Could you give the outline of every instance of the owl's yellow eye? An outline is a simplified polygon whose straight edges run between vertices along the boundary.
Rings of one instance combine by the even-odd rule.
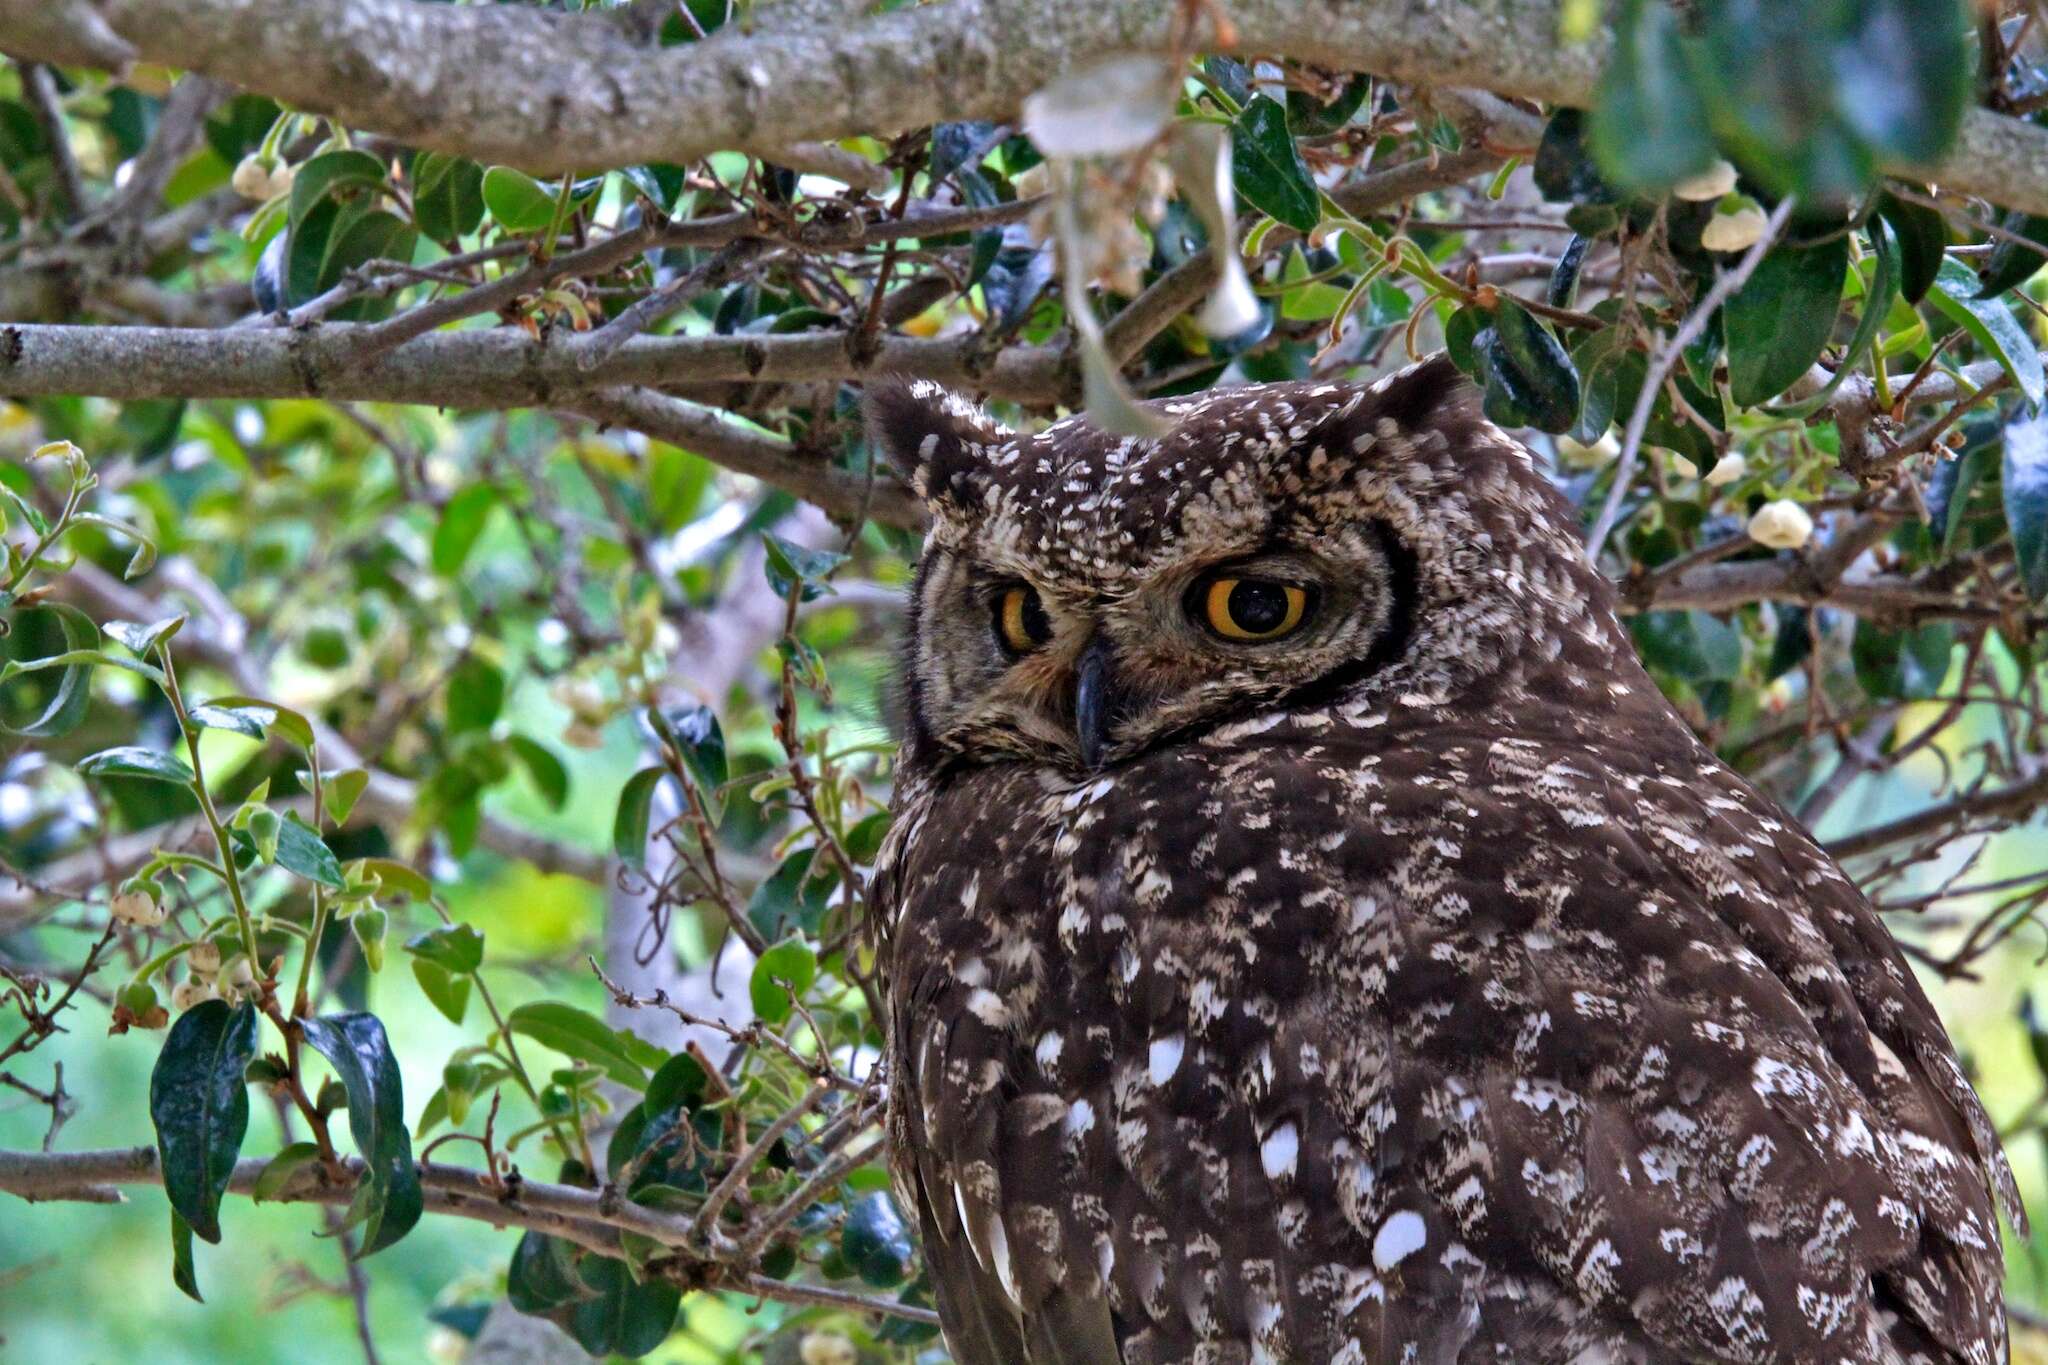
[[[1269,579],[1223,575],[1210,579],[1198,591],[1199,618],[1213,632],[1224,639],[1237,642],[1263,642],[1278,639],[1300,627],[1309,606],[1309,591],[1301,586]]]
[[[1011,656],[1020,656],[1031,652],[1043,645],[1051,636],[1051,623],[1036,592],[1028,586],[1019,584],[1004,588],[995,600],[995,628],[999,641]]]

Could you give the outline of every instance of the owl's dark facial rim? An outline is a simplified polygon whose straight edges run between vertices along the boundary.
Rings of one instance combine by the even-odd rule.
[[[1000,555],[990,564],[968,545],[931,548],[920,567],[907,669],[912,719],[926,754],[971,762],[1027,760],[1087,772],[1114,765],[1160,744],[1269,712],[1326,703],[1404,655],[1416,592],[1416,558],[1385,526],[1364,521],[1292,539],[1282,534],[1247,552],[1218,557],[1166,555],[1124,585],[1062,583],[1057,569]]]

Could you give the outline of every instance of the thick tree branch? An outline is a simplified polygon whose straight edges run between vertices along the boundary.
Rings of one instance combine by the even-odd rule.
[[[1051,7],[1025,0],[954,0],[839,24],[765,22],[759,30],[668,49],[649,46],[615,17],[504,6],[441,6],[409,0],[341,0],[316,6],[273,0],[104,0],[50,10],[41,0],[16,0],[0,12],[0,48],[25,56],[68,62],[124,55],[124,43],[145,59],[199,72],[407,143],[551,173],[657,161],[685,162],[727,147],[762,152],[857,134],[884,134],[949,119],[1005,116],[1046,81],[1105,51],[1167,48],[1180,7],[1176,0],[1115,0]],[[1457,85],[1569,105],[1589,104],[1612,38],[1603,30],[1579,45],[1559,40],[1565,0],[1367,0],[1309,5],[1296,0],[1236,0],[1228,7],[1241,51],[1284,55],[1432,87]],[[1934,167],[1888,167],[2014,208],[2048,214],[2048,129],[1974,109],[1951,155]]]

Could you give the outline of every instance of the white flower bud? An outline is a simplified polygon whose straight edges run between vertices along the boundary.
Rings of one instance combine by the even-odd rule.
[[[1673,190],[1674,196],[1681,200],[1693,202],[1710,202],[1719,200],[1736,188],[1737,169],[1726,159],[1717,161],[1709,170],[1680,182]]]
[[[1708,223],[1702,234],[1702,244],[1707,250],[1723,253],[1733,253],[1745,251],[1761,239],[1768,225],[1768,218],[1760,208],[1746,207],[1735,211],[1717,213]]]
[[[222,962],[222,956],[218,945],[210,940],[201,940],[194,943],[186,953],[187,968],[196,976],[210,978],[219,972]]]
[[[161,905],[147,887],[136,882],[123,883],[111,901],[111,915],[118,921],[139,928],[154,928],[164,923],[165,913]]]
[[[801,1343],[799,1353],[803,1365],[857,1365],[859,1358],[858,1351],[848,1337],[836,1332],[814,1331],[806,1334]]]
[[[213,983],[189,978],[172,989],[172,1004],[175,1011],[184,1012],[207,1000],[218,998]]]
[[[282,196],[290,193],[297,173],[297,167],[287,163],[281,163],[270,172],[268,179],[268,186],[271,197]]]
[[[1722,456],[1707,473],[1704,480],[1709,486],[1719,487],[1738,481],[1748,472],[1746,458],[1738,454],[1728,454]]]
[[[1774,549],[1795,549],[1807,544],[1815,527],[1811,517],[1797,502],[1781,499],[1764,505],[1751,518],[1748,524],[1748,534],[1758,543]]]
[[[231,187],[244,198],[256,201],[267,200],[272,195],[270,170],[258,155],[251,153],[243,158],[234,169],[231,179]]]
[[[1672,453],[1669,458],[1669,464],[1673,471],[1683,478],[1689,479],[1697,477],[1699,473],[1697,465],[1691,460],[1683,455]]]
[[[1610,432],[1588,446],[1568,436],[1556,437],[1556,448],[1560,464],[1569,469],[1584,470],[1597,468],[1615,459],[1619,453],[1619,443]]]
[[[1199,314],[1198,321],[1205,334],[1217,340],[1238,337],[1256,324],[1261,316],[1261,307],[1239,258],[1234,254],[1226,261],[1222,277]]]

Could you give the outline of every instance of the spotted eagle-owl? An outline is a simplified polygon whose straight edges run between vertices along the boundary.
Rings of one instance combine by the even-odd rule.
[[[904,664],[908,716],[897,815],[877,877],[891,1018],[889,1120],[898,1193],[918,1218],[947,1341],[965,1365],[1466,1362],[1995,1362],[2005,1359],[1998,1201],[2019,1221],[2009,1167],[1929,1003],[1870,904],[1804,830],[1694,738],[1632,654],[1608,584],[1584,562],[1571,512],[1523,447],[1483,420],[1456,370],[1439,357],[1371,386],[1288,383],[1158,404],[1165,435],[1119,439],[1076,419],[1017,435],[928,383],[879,385],[868,406],[875,439],[930,509]]]

